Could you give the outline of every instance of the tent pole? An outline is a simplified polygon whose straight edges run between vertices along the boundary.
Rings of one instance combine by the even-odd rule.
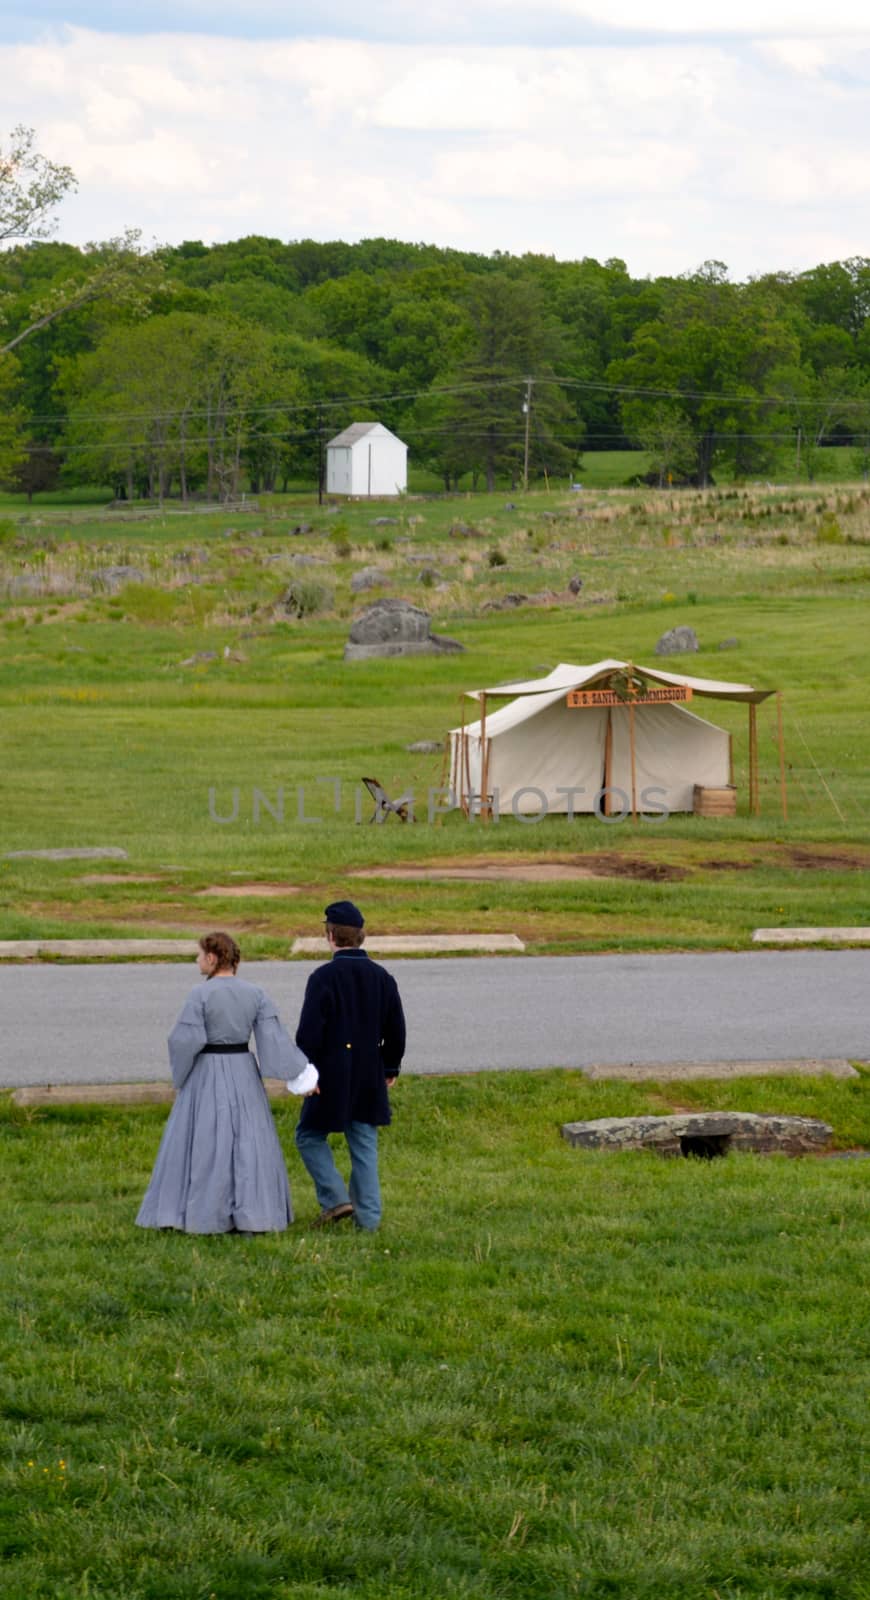
[[[610,815],[610,793],[612,773],[612,710],[608,710],[605,744],[604,785],[605,792],[602,813],[605,817]]]
[[[486,736],[486,717],[487,697],[484,691],[481,701],[481,716],[480,720],[481,732],[481,782],[480,815],[482,821],[486,822],[489,818],[488,791],[488,752]]]
[[[782,691],[778,691],[776,696],[777,702],[778,744],[779,756],[780,780],[782,815],[784,822],[788,819],[784,750]]]
[[[759,812],[758,779],[757,763],[758,759],[757,742],[757,709],[754,702],[750,702],[749,707],[749,793],[750,813],[757,816]]]
[[[637,823],[636,765],[635,742],[635,709],[633,703],[629,700],[629,725],[630,747],[632,823]]]
[[[459,760],[459,805],[465,815],[466,813],[464,778],[464,771],[466,760],[465,705],[465,696],[460,696],[461,710],[461,723],[458,754]]]

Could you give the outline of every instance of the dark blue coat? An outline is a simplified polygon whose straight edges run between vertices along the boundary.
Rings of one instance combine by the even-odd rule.
[[[342,949],[309,976],[296,1037],[297,1045],[318,1068],[320,1093],[304,1100],[300,1121],[302,1127],[326,1132],[341,1131],[351,1120],[386,1126],[391,1118],[386,1079],[398,1075],[405,1047],[406,1033],[403,1010],[395,979],[360,949]]]

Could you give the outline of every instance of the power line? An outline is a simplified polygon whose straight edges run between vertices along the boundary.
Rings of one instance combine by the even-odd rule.
[[[833,406],[846,410],[867,408],[870,398],[830,395],[811,398],[771,394],[743,394],[682,388],[670,389],[622,384],[552,374],[530,379],[537,386],[577,390],[606,396],[701,401],[706,400],[771,409],[778,407],[821,410]],[[278,400],[255,406],[232,406],[216,411],[221,418],[266,416],[281,413],[292,415],[320,408],[328,411],[367,405],[407,402],[429,398],[435,399],[496,390],[521,389],[530,380],[526,374],[485,378],[461,384],[355,395],[339,395],[317,400],[296,401]],[[75,424],[148,420],[156,414],[153,408],[146,411],[112,412],[68,412],[31,415],[29,424],[48,423]],[[215,415],[214,407],[180,407],[162,409],[158,414],[163,420],[200,418]]]

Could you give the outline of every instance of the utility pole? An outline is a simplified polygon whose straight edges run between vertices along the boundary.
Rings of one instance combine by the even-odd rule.
[[[526,393],[523,410],[525,416],[524,439],[524,453],[523,488],[526,493],[528,489],[529,443],[533,379],[528,377],[524,380],[526,384]]]

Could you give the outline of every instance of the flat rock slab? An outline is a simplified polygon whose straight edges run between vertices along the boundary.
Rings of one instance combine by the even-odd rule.
[[[453,953],[472,951],[504,954],[524,951],[525,945],[517,936],[510,934],[490,934],[461,933],[449,934],[374,936],[366,937],[365,947],[368,951],[385,955]],[[291,947],[291,954],[327,955],[330,950],[326,939],[319,937],[295,938]]]
[[[256,883],[236,884],[227,886],[215,885],[196,891],[196,897],[235,898],[283,898],[299,894],[302,890],[297,886],[254,882]]]
[[[128,859],[128,853],[120,847],[76,847],[72,848],[40,849],[7,852],[4,859],[36,859],[53,861],[103,859],[124,860]]]
[[[814,1119],[792,1116],[771,1116],[734,1112],[708,1112],[627,1118],[609,1118],[565,1124],[562,1128],[562,1136],[575,1147],[601,1151],[648,1150],[664,1156],[718,1156],[732,1150],[795,1155],[818,1152],[824,1149],[834,1132],[830,1126]]]
[[[170,1082],[155,1083],[73,1084],[19,1087],[11,1095],[12,1104],[23,1107],[42,1107],[97,1104],[129,1106],[172,1103],[176,1092]],[[274,1100],[289,1098],[284,1080],[265,1078],[264,1083],[270,1098]]]
[[[46,956],[60,956],[72,959],[114,957],[126,959],[142,956],[176,956],[186,958],[195,956],[199,947],[196,939],[40,939],[0,941],[0,959],[39,959]]]
[[[779,945],[799,945],[825,943],[856,944],[870,944],[870,927],[855,928],[841,927],[829,927],[761,928],[754,931],[752,938],[754,943]]]
[[[685,1061],[654,1063],[595,1064],[583,1068],[584,1075],[594,1080],[652,1081],[661,1082],[779,1076],[853,1078],[861,1076],[845,1058],[833,1059],[806,1059],[731,1061]]]

